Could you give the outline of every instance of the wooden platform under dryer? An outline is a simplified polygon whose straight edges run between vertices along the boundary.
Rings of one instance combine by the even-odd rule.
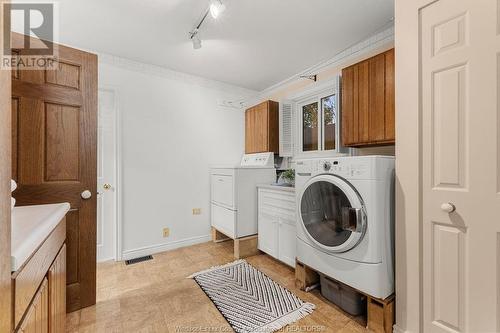
[[[248,236],[234,239],[234,259],[240,259],[258,254],[261,252],[257,249],[257,244],[258,236],[256,235]],[[227,241],[232,239],[232,238],[224,234],[212,226],[212,241],[216,243]]]
[[[367,297],[367,329],[377,333],[389,333],[393,332],[394,318],[395,313],[394,309],[395,301],[395,296],[394,294],[384,299],[375,298],[361,291],[355,290]],[[318,283],[320,278],[318,272],[312,268],[296,260],[295,277],[295,281],[296,287],[304,291],[308,288]]]

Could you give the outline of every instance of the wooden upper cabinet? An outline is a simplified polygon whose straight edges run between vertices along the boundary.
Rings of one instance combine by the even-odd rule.
[[[265,152],[270,152],[279,153],[279,135],[278,111],[279,103],[272,101],[267,101],[245,110],[245,153],[247,154]]]
[[[394,100],[394,48],[383,53],[346,68],[342,72],[342,139],[344,146],[358,147],[375,145],[390,144],[395,143]]]

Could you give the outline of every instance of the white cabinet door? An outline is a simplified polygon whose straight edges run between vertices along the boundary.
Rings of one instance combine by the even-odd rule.
[[[271,215],[264,213],[260,212],[258,219],[258,248],[262,251],[278,259],[278,219]]]
[[[211,225],[226,235],[232,238],[236,238],[235,237],[236,212],[227,208],[211,203]]]
[[[290,266],[295,267],[296,252],[296,230],[294,225],[291,225],[280,220],[279,223],[279,228],[278,232],[279,236],[278,244],[279,248],[278,253],[278,259],[283,262]]]
[[[211,190],[212,188],[211,199],[212,201],[230,208],[234,208],[234,196],[233,177],[232,175],[228,175],[212,174],[211,179]]]

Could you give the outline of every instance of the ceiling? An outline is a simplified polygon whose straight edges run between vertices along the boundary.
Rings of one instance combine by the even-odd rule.
[[[227,9],[216,21],[209,16],[201,28],[200,36],[204,45],[200,50],[194,50],[187,34],[197,23],[208,6],[208,0],[59,0],[60,43],[110,54],[244,87],[260,91],[322,61],[327,60],[351,45],[369,36],[388,23],[394,14],[394,0],[223,0]]]

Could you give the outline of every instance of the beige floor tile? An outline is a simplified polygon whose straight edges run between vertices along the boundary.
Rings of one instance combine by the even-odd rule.
[[[153,255],[153,260],[127,266],[122,262],[107,262],[98,264],[97,273],[97,305],[68,314],[67,319],[67,332],[120,332],[169,333],[186,331],[225,332],[232,332],[231,327],[195,281],[186,277],[195,272],[233,261],[233,241],[215,244],[210,242]],[[318,307],[312,314],[284,328],[281,332],[366,332],[363,319],[351,317],[322,297],[318,290],[306,293],[295,288],[294,269],[266,255],[262,254],[246,259],[253,265],[271,278],[299,296],[303,300],[313,303]]]

